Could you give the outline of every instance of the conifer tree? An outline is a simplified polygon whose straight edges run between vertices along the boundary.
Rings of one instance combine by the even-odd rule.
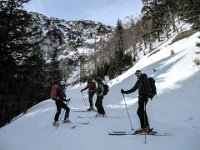
[[[151,24],[151,34],[155,41],[155,39],[158,39],[159,41],[161,40],[160,38],[163,33],[166,32],[168,33],[170,31],[170,27],[172,26],[174,31],[178,31],[176,26],[175,23],[175,17],[177,13],[177,2],[172,0],[143,0],[143,6],[142,11],[144,15],[143,18],[144,18],[148,21],[149,19],[152,23]]]
[[[199,30],[200,28],[200,1],[198,0],[178,0],[179,8],[178,6],[179,15],[180,15],[182,20],[192,24],[194,29],[195,29]]]
[[[131,55],[125,54],[124,36],[124,31],[123,26],[121,20],[119,20],[118,19],[117,24],[115,31],[115,47],[115,51],[114,55],[111,59],[110,62],[109,69],[106,69],[108,73],[109,77],[109,78],[113,78],[118,75],[122,73],[125,69],[126,71],[127,66],[131,66],[132,64],[132,59]]]
[[[49,85],[50,86],[55,83],[60,83],[58,82],[62,80],[60,68],[59,70],[59,62],[57,58],[58,54],[59,49],[58,51],[58,49],[54,49],[52,52],[51,57],[50,55],[51,59],[50,64],[49,62],[47,69],[48,67],[48,76],[47,78]]]
[[[117,69],[118,67],[117,71],[118,73],[116,74],[121,74],[124,66],[126,65],[123,64],[124,52],[125,51],[124,44],[124,35],[123,37],[124,31],[123,26],[121,22],[121,20],[119,20],[117,21],[116,32],[115,30],[116,36],[116,41],[115,54],[115,58],[116,66],[118,66]]]
[[[61,70],[59,66],[58,55],[58,54],[60,50],[60,48],[59,47],[64,43],[63,38],[64,35],[63,34],[60,29],[55,28],[55,29],[52,30],[47,33],[48,34],[50,38],[47,40],[50,40],[50,44],[53,50],[51,51],[50,58],[50,64],[49,62],[47,69],[48,67],[48,73],[49,75],[47,76],[49,85],[50,86],[55,83],[59,83],[62,79]],[[57,44],[52,44],[55,43]],[[61,68],[64,69],[66,68]]]
[[[34,48],[40,42],[36,40],[38,39],[32,40],[35,36],[41,34],[40,30],[34,25],[32,17],[28,12],[23,9],[23,4],[30,0],[17,0],[19,1],[11,0],[4,0],[0,2],[0,50],[0,87],[1,91],[0,104],[0,122],[0,126],[9,121],[13,117],[23,111],[27,109],[27,107],[32,105],[38,96],[39,95],[31,95],[35,86],[34,87],[31,85],[39,85],[36,87],[42,87],[40,81],[44,80],[44,67],[43,69],[44,61],[41,65],[37,62],[43,61],[43,59],[38,52],[36,53],[33,52]],[[41,90],[37,88],[38,89],[37,94]],[[39,96],[41,98],[45,96]]]

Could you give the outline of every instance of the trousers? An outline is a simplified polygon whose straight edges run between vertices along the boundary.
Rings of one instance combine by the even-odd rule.
[[[97,96],[97,99],[95,105],[97,109],[97,112],[100,114],[105,115],[105,111],[103,105],[103,97],[99,96]]]
[[[148,96],[141,96],[140,94],[138,102],[138,107],[137,114],[139,118],[140,122],[141,128],[146,128],[144,127],[149,126],[148,117],[146,110],[146,106],[148,102]]]
[[[65,111],[65,113],[64,120],[68,118],[69,116],[70,108],[62,101],[56,101],[55,104],[56,102],[57,111],[54,118],[55,122],[56,120],[57,122],[60,115],[62,107]]]

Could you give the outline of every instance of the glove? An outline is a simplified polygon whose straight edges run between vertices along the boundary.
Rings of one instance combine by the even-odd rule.
[[[69,99],[65,99],[62,101],[68,102],[72,99],[70,98]]]
[[[71,98],[70,98],[65,101],[70,102]]]
[[[126,94],[126,92],[122,89],[121,88],[121,93],[124,94]]]
[[[104,94],[99,94],[99,98],[100,96],[102,99],[103,95]]]

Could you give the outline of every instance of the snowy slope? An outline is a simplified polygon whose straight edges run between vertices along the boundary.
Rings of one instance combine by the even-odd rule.
[[[100,150],[104,149],[115,150],[120,150],[124,149],[129,150],[133,149],[142,150],[146,149],[155,150],[189,150],[199,150],[200,132],[200,98],[199,94],[200,84],[200,67],[194,65],[193,60],[198,56],[195,52],[200,51],[195,45],[198,40],[199,32],[192,36],[170,45],[162,45],[162,50],[149,57],[147,55],[139,60],[136,65],[117,78],[109,82],[110,88],[110,92],[104,99],[105,111],[110,118],[91,118],[96,112],[74,112],[75,109],[86,108],[80,91],[85,85],[77,85],[66,90],[67,97],[71,97],[71,101],[69,105],[71,109],[70,118],[72,122],[90,121],[88,125],[78,125],[73,129],[69,128],[74,124],[61,124],[58,130],[51,126],[56,110],[55,103],[51,100],[47,100],[29,109],[28,112],[10,124],[0,129],[0,150],[76,150]],[[171,136],[160,137],[156,136],[147,136],[147,143],[144,145],[144,136],[134,135],[136,136],[112,136],[108,135],[108,131],[115,130],[130,130],[131,126],[127,114],[126,108],[123,102],[123,98],[120,92],[120,88],[129,89],[134,85],[136,78],[133,74],[136,69],[141,69],[142,71],[155,78],[158,90],[157,98],[152,101],[150,100],[147,107],[150,125],[157,131],[162,133],[167,131]],[[139,127],[139,120],[136,114],[137,108],[137,92],[125,96],[132,124],[134,129]],[[87,100],[87,92],[84,92],[84,99]],[[172,48],[176,54],[170,56]],[[78,115],[84,117],[79,119]],[[155,73],[153,69],[157,70]]]

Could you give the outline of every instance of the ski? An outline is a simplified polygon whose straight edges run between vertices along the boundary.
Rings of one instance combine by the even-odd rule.
[[[151,130],[153,131],[147,133],[143,132],[141,133],[137,133],[133,131],[112,131],[107,133],[110,135],[120,135],[118,136],[123,135],[143,135],[147,134],[145,135],[159,136],[170,136],[170,134],[168,133],[160,133],[156,131],[155,131]]]
[[[69,127],[72,129],[74,129],[78,126],[74,125]]]
[[[118,133],[110,132],[107,134],[112,135],[120,135],[118,136],[125,135],[145,135],[145,133],[141,133],[127,132],[122,132]],[[168,133],[159,133],[155,132],[157,133],[146,133],[146,135],[159,136],[170,136],[170,134]]]
[[[133,130],[131,131],[120,131],[112,130],[112,133],[121,134],[139,134],[139,133]],[[148,133],[152,132],[151,133],[156,131],[153,131],[153,128],[151,128]]]
[[[96,116],[76,116],[79,118],[116,118],[116,119],[120,117],[118,116],[98,116],[94,115]]]
[[[85,121],[81,122],[76,121],[67,123],[64,123],[62,120],[61,124],[79,124],[88,125],[89,123],[89,121]]]
[[[96,112],[96,110],[73,110],[73,112]]]
[[[73,129],[77,127],[77,125],[88,125],[89,123],[89,121],[79,122],[70,122],[66,123],[62,121],[61,123],[55,126],[53,125],[56,129],[62,124],[70,125],[69,128]]]
[[[88,125],[89,123],[89,121],[85,121],[87,122],[74,122],[74,124],[79,124]]]
[[[96,112],[96,110],[92,110],[82,109],[75,109],[77,110],[73,110],[73,112]]]
[[[90,112],[87,110],[73,110],[73,112]]]
[[[78,126],[76,125],[72,125],[68,127],[71,129],[74,129]],[[54,126],[56,130],[57,129],[59,129],[57,128],[61,125],[56,125],[58,126]]]
[[[69,127],[70,129],[74,129],[78,126],[76,125],[70,125]]]
[[[152,135],[152,136],[172,136],[169,133],[158,133],[159,132],[153,131],[152,133],[148,133],[146,135]],[[140,133],[140,134],[138,134],[138,135],[145,135],[145,133]],[[136,135],[137,135],[137,134]]]

